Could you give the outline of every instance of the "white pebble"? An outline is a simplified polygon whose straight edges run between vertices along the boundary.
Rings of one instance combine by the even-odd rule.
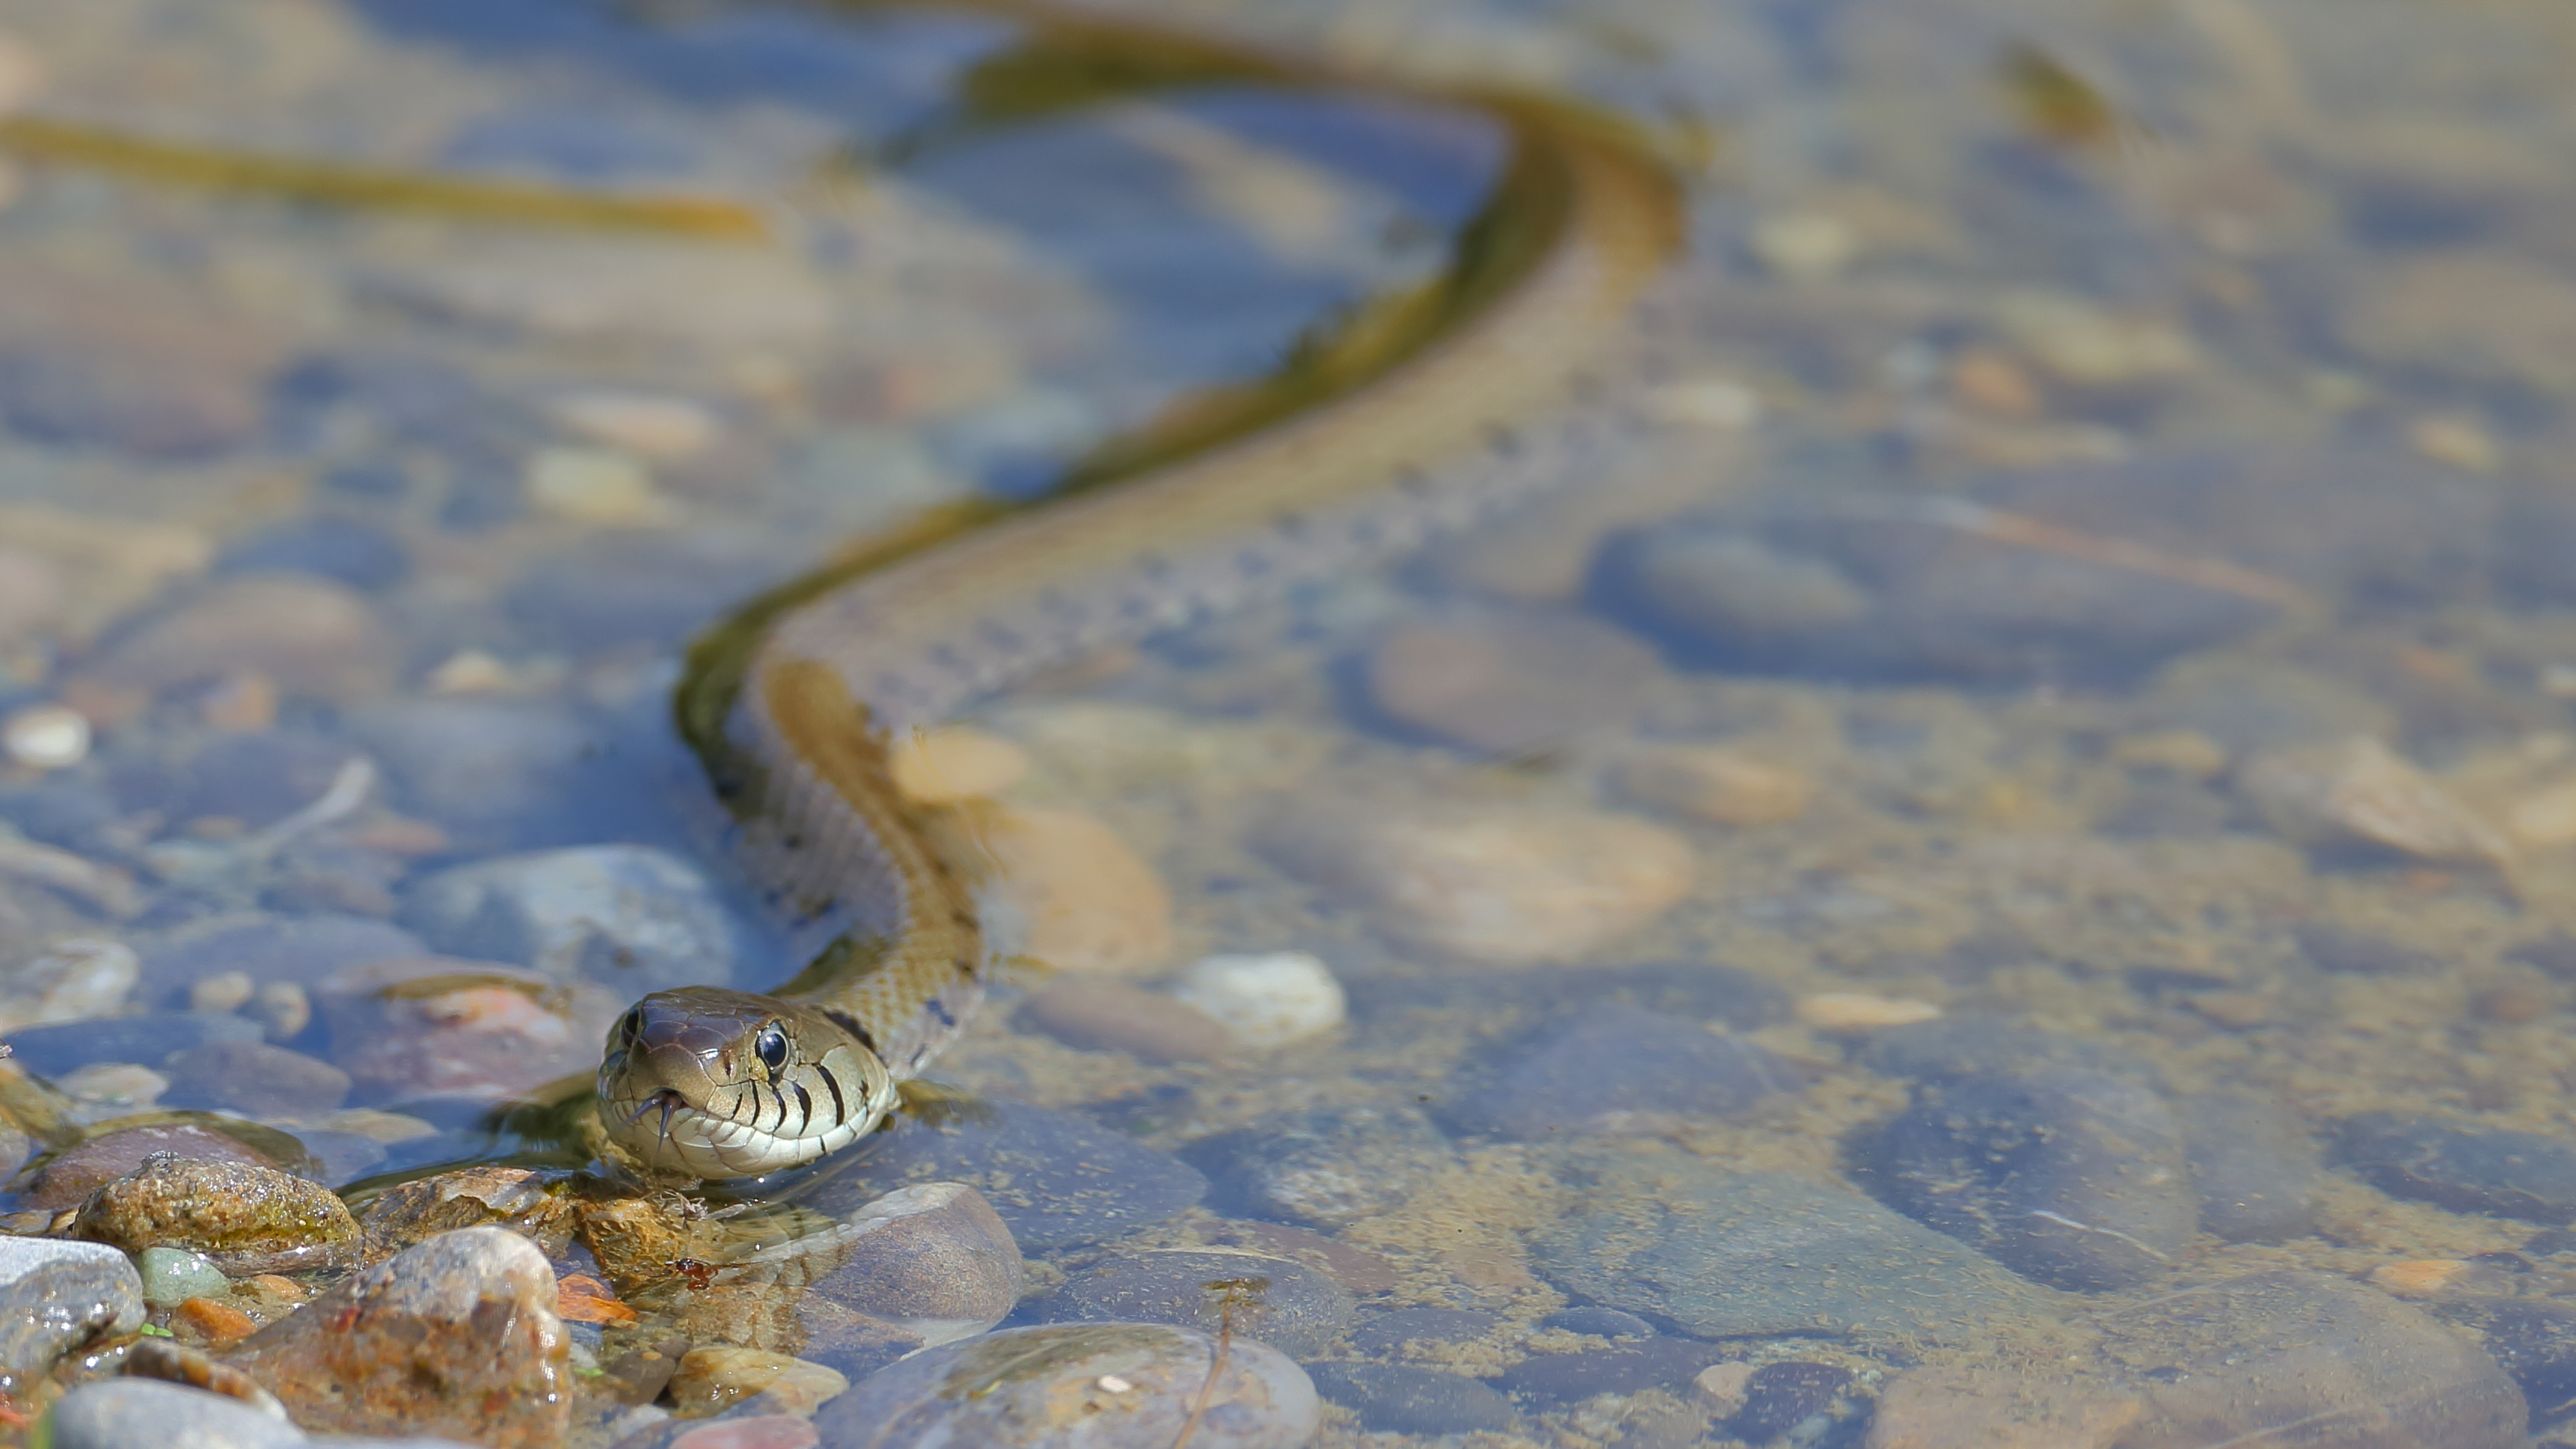
[[[79,712],[62,705],[37,705],[17,711],[0,724],[0,737],[10,758],[23,765],[50,770],[76,766],[88,756],[93,738],[89,722]]]
[[[1346,1020],[1347,1004],[1343,988],[1320,959],[1300,951],[1258,955],[1222,955],[1205,958],[1184,969],[1171,988],[1173,995],[1223,1024],[1236,1041],[1245,1046],[1266,1047],[1286,1044],[1331,1030]]]
[[[613,526],[647,525],[669,522],[676,514],[670,500],[656,490],[649,472],[632,457],[605,449],[580,447],[550,447],[537,449],[526,461],[523,481],[526,497],[537,511],[572,522]]]
[[[674,461],[693,457],[717,442],[722,427],[714,414],[703,405],[685,398],[654,394],[600,391],[578,393],[556,399],[548,409],[557,423],[591,441],[657,460]]]
[[[67,1095],[88,1101],[128,1107],[151,1106],[169,1087],[169,1078],[152,1069],[135,1063],[99,1062],[77,1068],[55,1080],[54,1085]]]

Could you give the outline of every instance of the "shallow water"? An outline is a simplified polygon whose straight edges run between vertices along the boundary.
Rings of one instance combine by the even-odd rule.
[[[1525,515],[1244,613],[1080,660],[988,704],[928,773],[978,799],[998,925],[1023,960],[934,1075],[989,1107],[899,1129],[798,1200],[836,1216],[905,1181],[976,1186],[1030,1260],[1014,1323],[1173,1317],[1270,1343],[1322,1389],[1321,1443],[2211,1445],[2549,1442],[2576,1397],[2576,1130],[2566,1029],[2576,975],[2576,189],[2576,26],[2546,5],[1888,3],[1786,8],[1622,5],[1153,6],[1152,16],[1428,76],[1505,78],[1717,141],[1689,191],[1691,244],[1588,400],[1518,440],[1570,482]],[[645,989],[784,979],[797,945],[741,888],[665,710],[683,642],[735,601],[933,502],[1031,491],[1192,386],[1256,376],[1339,309],[1432,274],[1498,168],[1502,140],[1474,117],[1388,97],[1207,89],[1008,125],[962,124],[961,84],[1020,36],[1005,20],[925,10],[118,1],[0,6],[0,107],[195,147],[594,194],[725,202],[757,238],[306,200],[0,144],[0,849],[0,1008],[20,1060],[98,1121],[172,1107],[284,1129],[335,1187],[544,1147],[533,1118],[491,1132],[495,1104],[586,1069],[608,1019]],[[747,1329],[695,1283],[625,1281],[642,1320],[574,1325],[577,1367],[664,1337],[759,1340],[863,1378],[876,1359],[789,1323],[810,1272],[755,1227]],[[1255,990],[1212,958],[1287,954]],[[20,1193],[20,1232],[65,1208]]]

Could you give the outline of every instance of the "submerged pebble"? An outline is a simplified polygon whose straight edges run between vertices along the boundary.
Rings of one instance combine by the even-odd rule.
[[[1230,1039],[1224,1024],[1194,1005],[1098,972],[1062,972],[1029,996],[1017,1018],[1069,1046],[1088,1051],[1121,1051],[1150,1064],[1211,1060],[1225,1055]]]
[[[1395,629],[1370,653],[1364,668],[1370,703],[1386,717],[1412,731],[1484,753],[1518,755],[1565,745],[1586,731],[1626,718],[1642,690],[1661,672],[1653,649],[1620,630],[1576,615],[1534,614],[1451,624],[1409,624]]]
[[[209,683],[228,676],[259,675],[287,692],[347,703],[378,696],[389,687],[398,652],[369,601],[343,586],[305,575],[240,575],[211,585],[180,611],[167,614],[111,646],[82,677],[108,687],[154,695],[180,686]]]
[[[1496,1051],[1481,1080],[1471,1077],[1445,1093],[1436,1111],[1457,1130],[1524,1140],[1571,1139],[1579,1135],[1652,1134],[1688,1120],[1720,1120],[1741,1115],[1799,1084],[1796,1073],[1776,1055],[1750,1042],[1619,1002],[1601,1002]]]
[[[2322,1155],[2301,1122],[2281,1105],[2234,1093],[2208,1092],[2185,1098],[2174,1104],[2185,1137],[2202,1230],[2230,1242],[2280,1242],[2306,1234],[2312,1226],[2312,1203],[2320,1185]]]
[[[405,894],[402,922],[439,950],[461,956],[517,963],[559,980],[588,979],[609,983],[629,997],[682,985],[722,985],[728,982],[741,933],[701,868],[671,853],[641,845],[603,845],[506,856],[444,870],[421,880]]]
[[[1375,1432],[1435,1436],[1480,1432],[1509,1433],[1520,1427],[1520,1416],[1506,1396],[1484,1383],[1457,1374],[1409,1365],[1366,1362],[1327,1362],[1310,1367],[1312,1381],[1323,1399],[1356,1411],[1365,1427]]]
[[[172,1105],[231,1109],[256,1117],[313,1117],[340,1107],[352,1088],[350,1075],[316,1058],[251,1040],[230,1040],[211,1043],[172,1054],[161,1066],[170,1083],[165,1099]]]
[[[1269,1114],[1235,1129],[1191,1143],[1181,1151],[1184,1159],[1210,1174],[1214,1204],[1222,1210],[1333,1231],[1399,1208],[1431,1171],[1451,1160],[1448,1148],[1428,1119],[1415,1108],[1354,1105]]]
[[[1257,1339],[1301,1360],[1316,1354],[1346,1330],[1355,1312],[1352,1296],[1324,1274],[1291,1260],[1239,1252],[1159,1250],[1113,1259],[1075,1277],[1032,1308],[1044,1320],[1170,1323],[1214,1334],[1223,1327],[1240,1338]]]
[[[990,902],[999,935],[1016,939],[1021,951],[1060,970],[1131,974],[1147,971],[1168,959],[1173,949],[1171,897],[1159,873],[1107,825],[1091,816],[1055,809],[1014,810],[986,824],[976,837],[997,862],[998,873]]]
[[[1174,996],[1222,1024],[1236,1044],[1258,1049],[1282,1046],[1322,1034],[1343,1024],[1348,1006],[1342,986],[1322,960],[1302,951],[1265,954],[1208,956],[1183,969],[1170,988]]]
[[[2345,1120],[2335,1148],[2335,1159],[2390,1195],[2429,1202],[2458,1211],[2492,1213],[2556,1226],[2576,1217],[2576,1145],[2553,1136],[2487,1127],[2430,1114],[2374,1112]]]
[[[860,1203],[912,1182],[945,1181],[971,1185],[989,1201],[1022,1250],[1038,1251],[1104,1241],[1171,1216],[1200,1201],[1208,1181],[1189,1165],[1072,1113],[1014,1103],[995,1103],[989,1116],[937,1126],[909,1125],[880,1137],[873,1151],[833,1177],[830,1195],[820,1203]]]
[[[360,1103],[387,1104],[426,1098],[492,1102],[595,1067],[607,1028],[631,998],[611,988],[584,983],[569,985],[529,972],[485,962],[418,957],[374,963],[341,971],[317,985],[314,1002],[328,1030],[336,1065],[350,1077]]]
[[[2257,753],[2238,767],[2234,785],[2286,839],[2304,845],[2368,847],[2435,861],[2503,861],[2512,853],[2496,828],[2375,737],[2357,736],[2327,743],[2287,746]]]
[[[0,720],[0,745],[16,764],[44,770],[66,769],[79,764],[89,756],[93,734],[87,717],[64,705],[37,705],[18,710]]]

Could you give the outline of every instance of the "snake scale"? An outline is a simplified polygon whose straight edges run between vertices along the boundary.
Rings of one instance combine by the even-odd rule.
[[[613,1025],[596,1085],[601,1126],[618,1146],[654,1172],[711,1180],[751,1177],[809,1163],[870,1133],[898,1103],[899,1088],[957,1036],[983,997],[992,963],[971,885],[889,776],[888,745],[1048,666],[1276,593],[1285,585],[1402,552],[1504,504],[1573,481],[1565,467],[1511,456],[1514,429],[1564,400],[1623,327],[1639,294],[1679,245],[1681,201],[1670,168],[1622,127],[1572,106],[1494,91],[1410,87],[1406,95],[1480,110],[1503,128],[1512,146],[1503,178],[1442,284],[1437,324],[1375,365],[1233,429],[1032,506],[959,505],[758,599],[698,641],[678,693],[680,723],[737,818],[755,880],[798,913],[826,916],[845,930],[804,972],[769,995],[697,986],[649,994]],[[1261,81],[1343,87],[1347,76],[1238,54],[1169,32],[1130,29],[1111,42],[1224,58],[1224,72]]]

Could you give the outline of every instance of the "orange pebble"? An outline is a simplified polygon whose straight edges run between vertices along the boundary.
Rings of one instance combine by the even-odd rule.
[[[635,1310],[616,1298],[610,1289],[598,1279],[585,1274],[569,1274],[558,1281],[557,1315],[567,1321],[619,1325],[635,1321],[638,1315]]]
[[[260,1274],[245,1280],[244,1286],[255,1287],[267,1295],[288,1302],[303,1302],[311,1296],[310,1290],[296,1280],[277,1274]]]
[[[1995,351],[1973,347],[1962,350],[1953,361],[1951,380],[1954,399],[1965,408],[2000,418],[2023,419],[2039,416],[2045,406],[2036,386],[2019,366]]]
[[[200,1296],[184,1300],[173,1312],[173,1322],[191,1331],[211,1348],[219,1350],[230,1347],[256,1330],[256,1322],[239,1309],[217,1300]]]
[[[2412,1260],[2379,1266],[2370,1273],[2369,1282],[2384,1291],[2401,1298],[2423,1298],[2435,1296],[2459,1284],[2471,1271],[2473,1265],[2455,1260]]]

